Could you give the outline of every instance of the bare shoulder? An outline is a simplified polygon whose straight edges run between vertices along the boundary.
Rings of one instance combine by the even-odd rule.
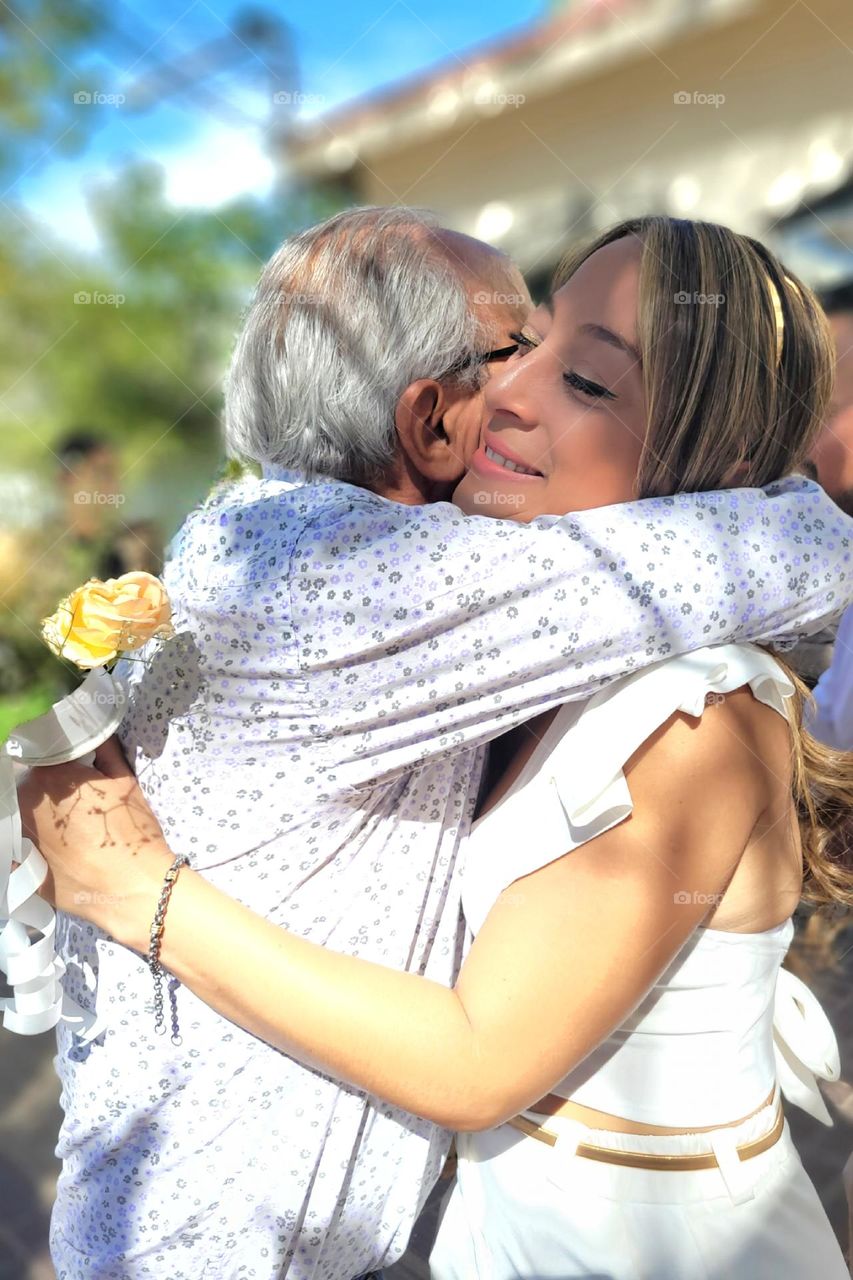
[[[756,804],[769,804],[780,787],[791,790],[791,730],[787,721],[771,708],[756,699],[747,685],[726,695],[710,694],[701,716],[693,716],[680,711],[673,714],[641,745],[624,767],[634,800],[658,803],[677,795],[688,796],[701,808],[736,789],[741,798],[751,797]]]
[[[629,817],[530,876],[537,889],[529,893],[529,907],[539,913],[560,908],[561,894],[571,888],[575,902],[585,886],[594,896],[606,894],[607,911],[612,914],[616,895],[626,895],[635,919],[641,918],[664,931],[696,926],[708,911],[708,904],[721,900],[732,883],[743,858],[769,814],[776,816],[790,809],[791,761],[790,729],[786,720],[771,708],[757,701],[747,687],[709,701],[700,717],[677,712],[667,718],[623,766],[633,805]],[[689,917],[682,909],[685,892],[695,909]],[[760,879],[752,893],[756,901],[766,896]]]

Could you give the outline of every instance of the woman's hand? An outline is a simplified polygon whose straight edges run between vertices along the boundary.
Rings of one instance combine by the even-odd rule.
[[[116,739],[111,739],[96,752],[95,768],[76,763],[31,768],[17,789],[23,832],[36,844],[51,870],[40,892],[58,908],[94,923],[119,941],[144,952],[164,873],[173,858],[161,829],[145,799]]]

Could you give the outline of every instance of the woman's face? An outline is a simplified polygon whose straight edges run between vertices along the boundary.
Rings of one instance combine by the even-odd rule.
[[[637,334],[641,242],[635,237],[625,237],[594,252],[546,306],[534,312],[530,325],[543,339],[532,349],[523,348],[492,377],[485,390],[486,424],[466,475],[455,490],[453,500],[464,512],[527,521],[544,514],[560,514],[631,500],[647,427],[647,418]]]

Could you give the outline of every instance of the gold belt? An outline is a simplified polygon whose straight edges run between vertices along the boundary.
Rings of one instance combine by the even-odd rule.
[[[650,1153],[625,1151],[582,1142],[577,1145],[575,1154],[580,1157],[619,1166],[661,1171],[684,1171],[713,1169],[719,1166],[714,1152],[679,1155],[655,1155]],[[760,1138],[735,1148],[741,1162],[754,1157],[773,1147],[782,1135],[784,1124],[784,1116],[780,1105],[776,1120],[771,1132]],[[556,1145],[559,1134],[522,1116],[517,1116],[505,1122],[528,1136],[552,1146]]]

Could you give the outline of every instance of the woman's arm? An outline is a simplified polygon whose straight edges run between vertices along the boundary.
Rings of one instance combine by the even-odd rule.
[[[449,1128],[476,1130],[498,1125],[548,1092],[635,1008],[727,885],[766,801],[764,775],[732,704],[744,691],[707,710],[698,722],[678,713],[636,754],[627,769],[635,805],[634,814],[619,826],[512,885],[497,901],[474,943],[454,989],[320,947],[263,920],[189,870],[183,870],[171,895],[161,960],[183,983],[220,1013],[301,1061]],[[108,836],[109,855],[86,843],[84,825],[107,810],[122,824],[130,779],[75,779],[74,801],[62,801],[49,777],[39,793],[21,797],[29,828],[53,868],[57,905],[94,921],[121,942],[143,953],[169,853],[161,837],[147,829],[144,845],[121,830]],[[41,775],[79,770],[81,766],[64,766]],[[125,789],[114,810],[116,785]],[[51,833],[58,817],[63,835]]]

